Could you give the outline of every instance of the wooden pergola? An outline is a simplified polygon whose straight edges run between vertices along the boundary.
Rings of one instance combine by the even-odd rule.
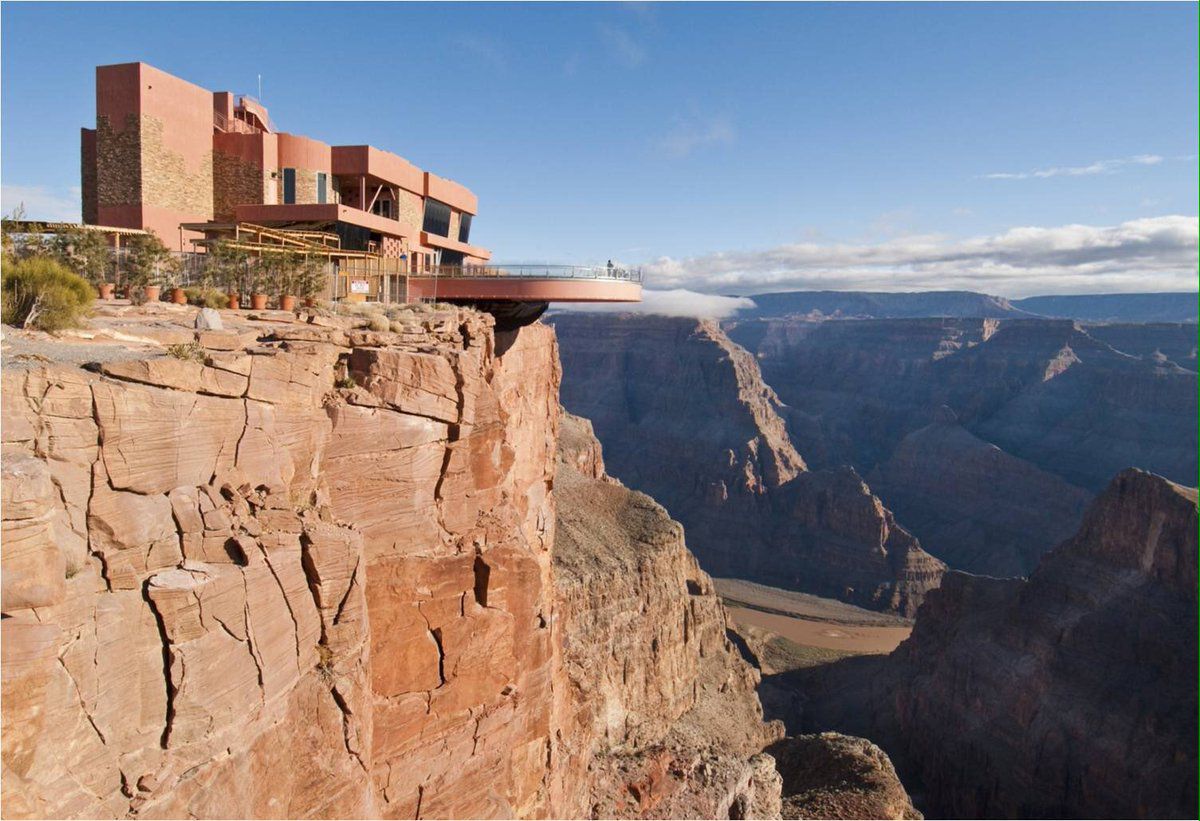
[[[332,260],[350,259],[371,260],[378,258],[378,254],[341,248],[341,238],[335,233],[318,229],[314,226],[281,228],[243,222],[199,222],[181,224],[180,229],[204,234],[204,239],[191,239],[194,248],[198,246],[207,248],[218,242],[226,243],[230,247],[258,254],[287,252],[319,256]]]
[[[121,237],[147,235],[148,231],[141,229],[67,222],[52,222],[24,219],[9,219],[5,218],[3,223],[16,233],[29,234],[58,234],[76,230],[83,230],[101,233],[111,238],[114,248],[119,251],[121,247]]]

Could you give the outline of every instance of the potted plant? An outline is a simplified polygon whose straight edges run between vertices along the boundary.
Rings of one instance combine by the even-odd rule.
[[[115,286],[109,279],[109,275],[113,268],[113,254],[103,233],[80,226],[71,226],[56,234],[50,246],[51,255],[67,267],[86,279],[96,288],[101,299],[110,300],[114,298]]]
[[[141,287],[141,299],[147,302],[157,301],[160,297],[163,274],[173,278],[173,272],[177,271],[177,262],[167,248],[152,231],[141,235],[135,235],[129,239],[126,265],[130,289],[129,294],[131,300],[138,301],[137,286]]]
[[[169,301],[174,304],[183,305],[187,304],[187,296],[184,288],[180,286],[179,280],[178,269],[172,266],[167,265],[160,268],[160,276],[165,286],[169,292]]]
[[[283,252],[278,255],[275,281],[277,286],[279,309],[285,311],[293,311],[295,307],[297,286],[302,263],[298,255],[290,252]]]
[[[252,310],[260,311],[266,309],[268,301],[268,295],[265,291],[265,286],[268,274],[268,270],[264,267],[264,260],[260,258],[249,264],[246,278],[248,288],[250,292],[250,306]]]
[[[298,291],[303,298],[305,307],[315,307],[317,296],[322,293],[325,282],[325,266],[319,259],[305,258],[301,271],[299,279]]]
[[[226,240],[218,240],[208,247],[205,271],[207,279],[225,289],[231,310],[239,310],[240,300],[242,280],[248,265],[248,254],[243,250],[235,247]]]

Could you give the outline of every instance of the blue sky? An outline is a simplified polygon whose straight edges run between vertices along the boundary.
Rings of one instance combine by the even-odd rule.
[[[650,265],[665,286],[740,293],[777,287],[932,287],[961,280],[1007,295],[1043,290],[1156,290],[1195,283],[1197,196],[1197,4],[874,5],[576,4],[351,5],[299,4],[4,4],[2,86],[4,208],[23,198],[33,216],[70,216],[78,193],[78,127],[94,124],[93,67],[141,59],[203,86],[253,94],[261,72],[264,98],[278,127],[336,143],[373,143],[471,187],[481,200],[472,240],[494,249],[496,260],[587,262],[615,259]],[[1048,258],[1010,260],[1013,230],[1043,230],[1032,243],[1061,250],[1063,226],[1085,226],[1098,233],[1066,239],[1071,248],[1117,245],[1127,261],[1129,239],[1162,253],[1143,268],[1112,270],[1075,258],[1065,273]],[[935,263],[953,261],[953,277]]]

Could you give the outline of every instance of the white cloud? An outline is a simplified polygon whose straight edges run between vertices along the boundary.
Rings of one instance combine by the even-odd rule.
[[[681,120],[673,130],[659,141],[660,148],[669,156],[676,158],[683,158],[702,148],[733,143],[736,131],[726,118],[715,118],[704,121],[696,120]]]
[[[81,191],[79,187],[53,190],[42,186],[5,185],[0,186],[0,212],[9,216],[18,206],[23,206],[26,218],[47,221],[81,221]]]
[[[593,312],[657,314],[668,316],[681,316],[701,318],[725,318],[740,310],[755,307],[750,298],[704,294],[684,289],[658,290],[644,289],[642,303],[581,303],[568,306],[570,311]]]
[[[1152,154],[1143,154],[1124,158],[1097,161],[1085,166],[1052,167],[1019,172],[1000,172],[983,175],[988,179],[1016,179],[1047,178],[1063,176],[1070,176],[1074,177],[1112,174],[1130,166],[1155,166],[1165,161],[1164,157]]]
[[[628,68],[634,68],[642,64],[646,58],[646,51],[629,32],[622,28],[606,24],[600,24],[597,28],[603,44],[611,55],[619,62]]]
[[[824,244],[805,242],[756,251],[723,253],[680,259],[662,257],[645,266],[647,284],[659,289],[682,289],[713,293],[751,293],[805,289],[862,290],[975,290],[1012,297],[1041,293],[1195,290],[1197,286],[1198,221],[1195,216],[1174,215],[1133,220],[1114,226],[1017,227],[996,235],[957,240],[938,235],[912,235],[870,244]]]

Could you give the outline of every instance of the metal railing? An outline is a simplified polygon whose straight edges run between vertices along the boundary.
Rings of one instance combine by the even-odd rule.
[[[228,118],[219,112],[214,110],[213,114],[214,118],[214,127],[219,131],[225,133],[236,133],[249,134],[262,133],[260,129],[242,120],[235,118]]]
[[[460,266],[440,265],[425,266],[408,272],[409,277],[465,278],[510,277],[574,280],[578,279],[624,281],[640,283],[642,279],[642,269],[625,267],[518,264],[514,265],[464,265]]]

